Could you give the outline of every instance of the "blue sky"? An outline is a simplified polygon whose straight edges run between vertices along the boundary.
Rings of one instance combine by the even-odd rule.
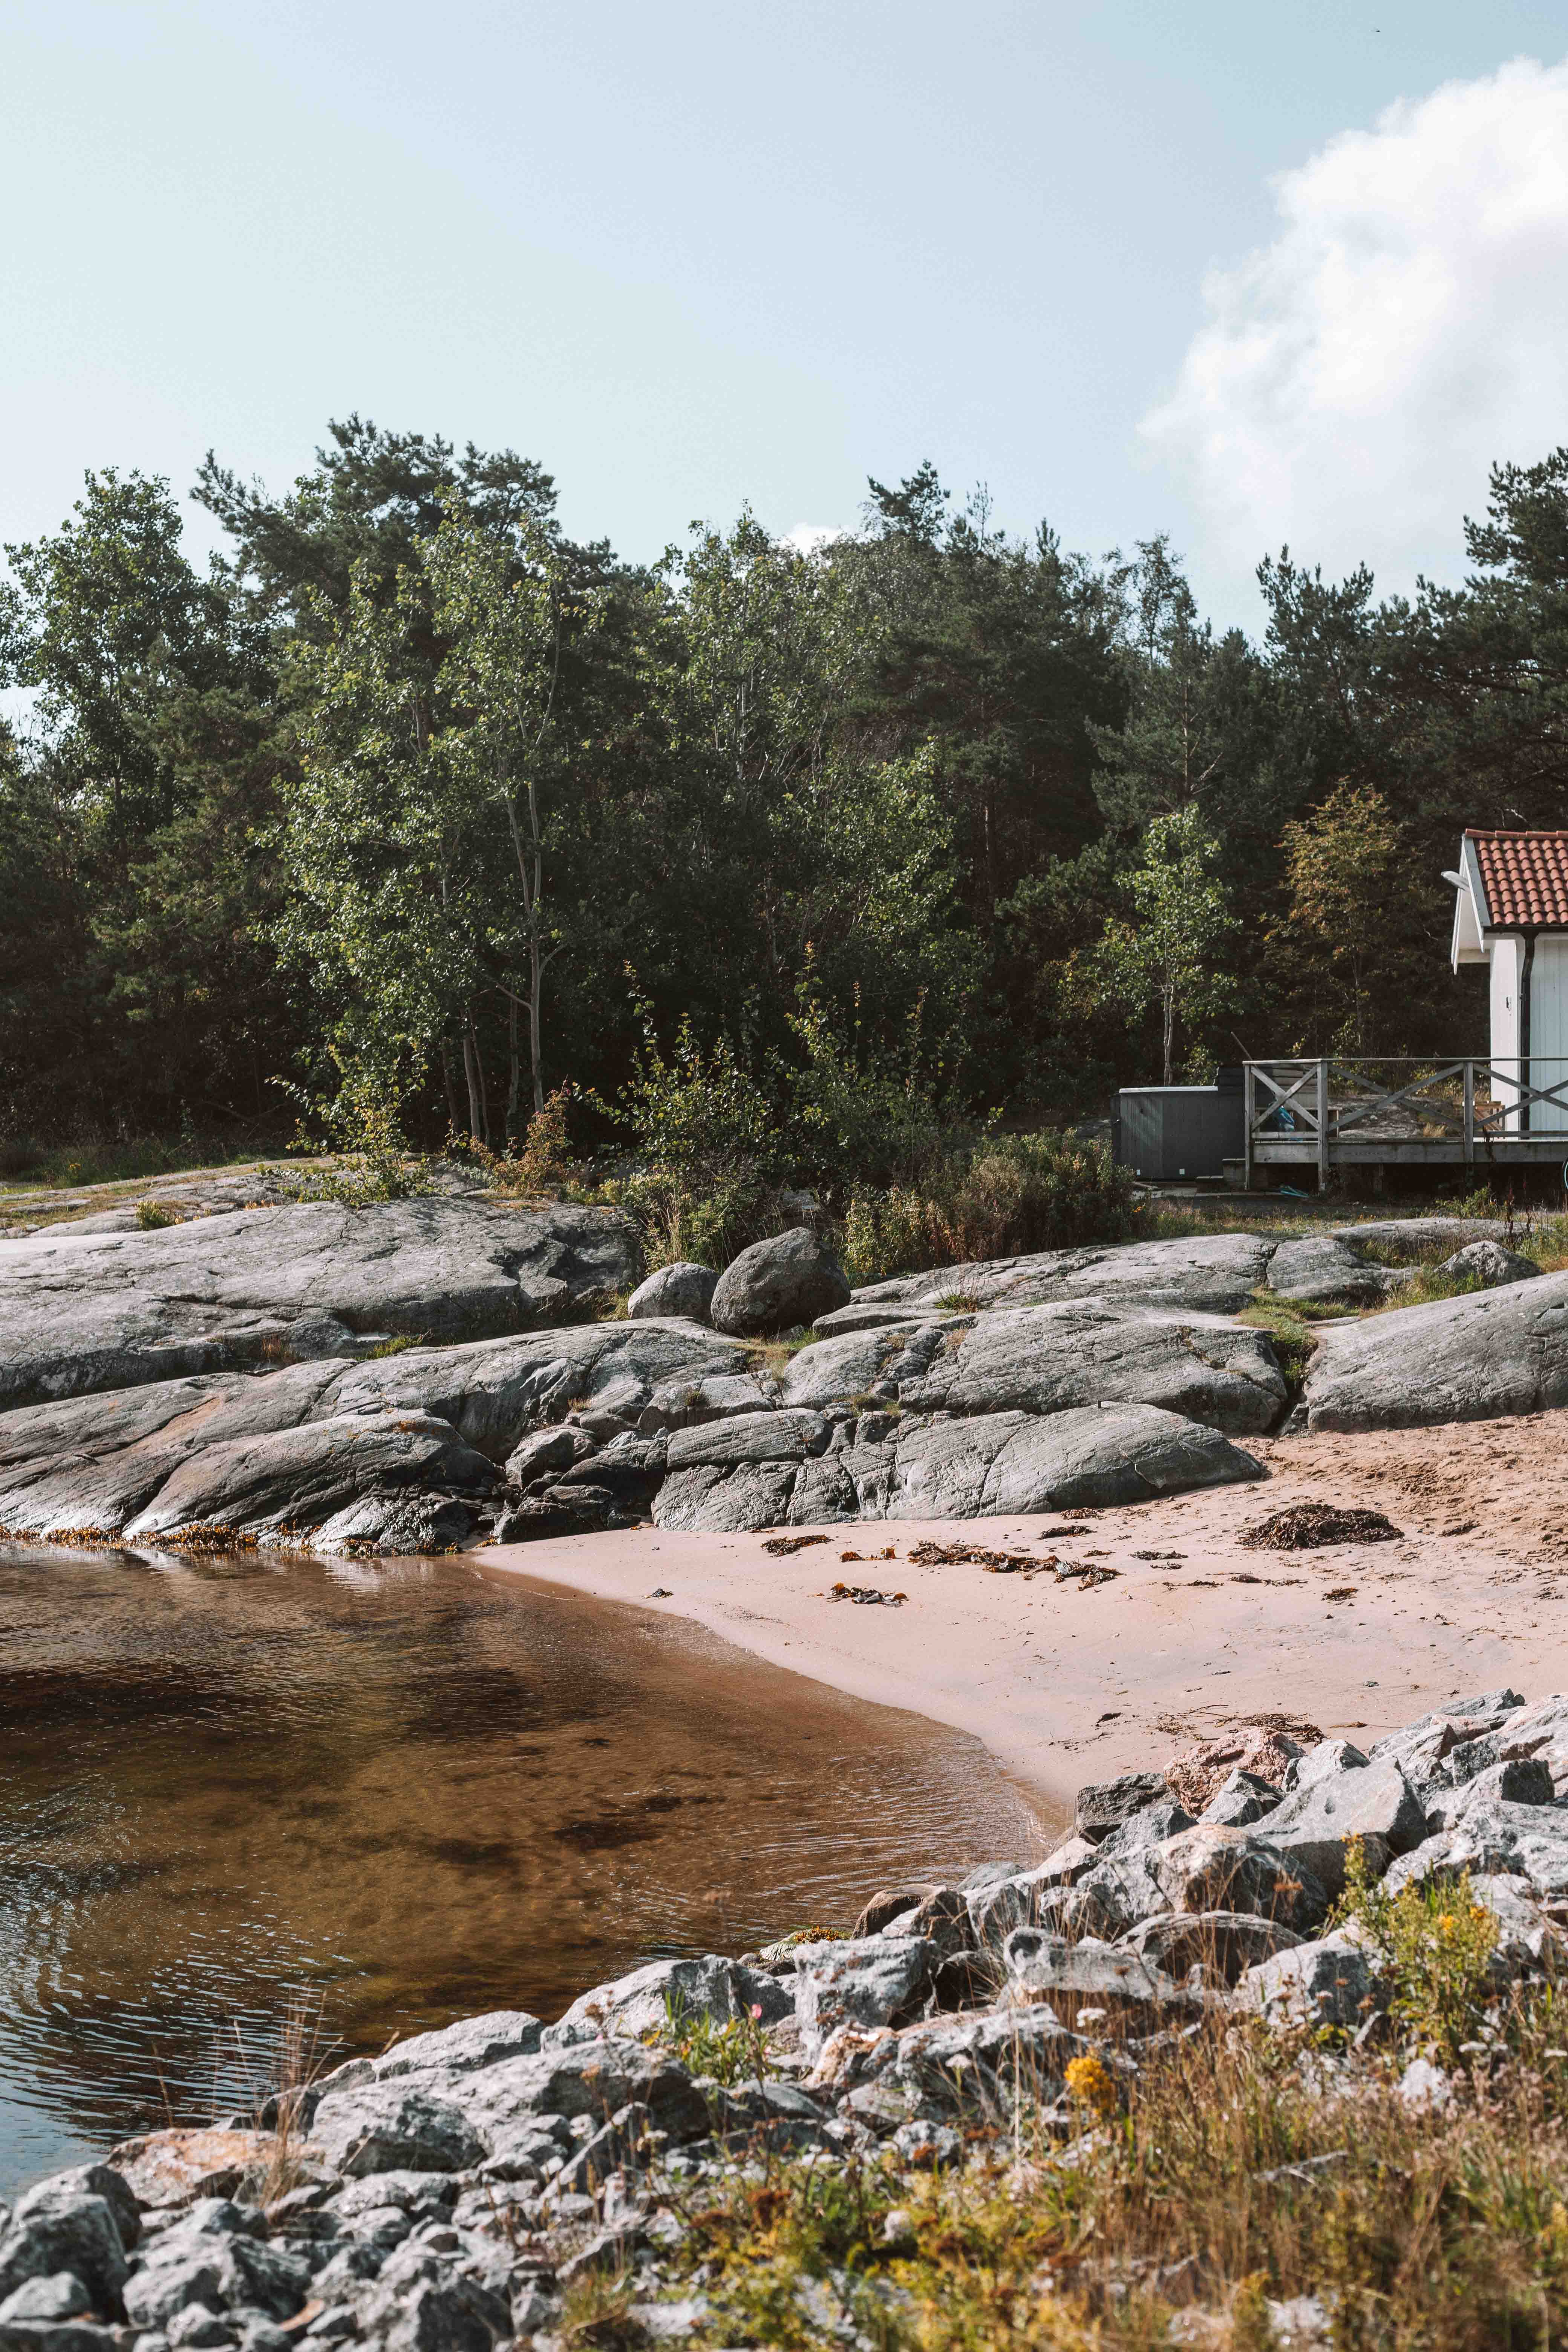
[[[1092,551],[1169,529],[1218,615],[1257,626],[1251,565],[1279,540],[1338,570],[1365,548],[1389,587],[1460,569],[1459,512],[1481,505],[1489,456],[1537,457],[1568,431],[1568,2],[1412,0],[984,5],[449,0],[439,9],[398,0],[8,2],[0,15],[4,478],[0,538],[54,528],[92,464],[143,467],[185,488],[205,447],[278,486],[306,467],[329,415],[347,413],[523,450],[556,473],[567,527],[649,557],[696,518],[728,520],[746,499],[773,529],[853,526],[868,473],[896,478],[930,455],[955,489],[985,480],[1000,520],[1023,530],[1043,516]]]

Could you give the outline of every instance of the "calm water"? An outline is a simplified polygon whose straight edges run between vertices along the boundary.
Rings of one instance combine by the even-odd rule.
[[[245,2102],[268,2073],[285,2016],[305,2001],[335,2056],[474,2011],[508,2005],[552,2016],[584,1987],[659,1953],[744,1947],[804,1923],[843,1924],[870,1888],[893,1874],[1040,1850],[1035,1819],[982,1748],[962,1736],[757,1664],[685,1624],[551,1594],[465,1559],[331,1564],[257,1557],[218,1561],[0,1547],[0,2193],[142,2126],[205,2119]]]

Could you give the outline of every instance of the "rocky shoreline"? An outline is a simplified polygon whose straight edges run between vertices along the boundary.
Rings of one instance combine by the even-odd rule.
[[[430,1551],[635,1525],[720,1531],[1121,1505],[1263,1475],[1245,1441],[1289,1426],[1345,1430],[1489,1418],[1568,1402],[1568,1275],[1542,1275],[1470,1225],[1431,1219],[1282,1240],[1246,1233],[1050,1253],[900,1278],[851,1293],[827,1250],[805,1227],[755,1245],[727,1269],[666,1268],[633,1293],[639,1258],[632,1227],[613,1211],[433,1196],[354,1211],[320,1202],[226,1211],[159,1231],[47,1234],[0,1245],[0,1531],[17,1538],[177,1547],[297,1544],[323,1552]],[[1234,1319],[1255,1296],[1350,1308],[1394,1297],[1408,1273],[1373,1263],[1366,1249],[1458,1240],[1452,1265],[1489,1286],[1466,1296],[1326,1326],[1299,1401],[1268,1333]]]
[[[916,1883],[875,1893],[846,1937],[807,1930],[756,1953],[658,1961],[584,1993],[553,2024],[513,2011],[466,2020],[274,2093],[259,2110],[205,2130],[156,2132],[30,2189],[0,2224],[0,2352],[284,2352],[295,2342],[478,2352],[511,2341],[553,2347],[584,2283],[615,2279],[624,2342],[715,2341],[696,2215],[703,2201],[795,2166],[876,2184],[879,2228],[895,2254],[910,2182],[934,2174],[1005,2179],[1020,2195],[1093,2146],[1149,2072],[1195,2036],[1268,2036],[1310,2096],[1332,2110],[1364,2095],[1440,2114],[1467,2088],[1433,2061],[1403,2001],[1399,1958],[1366,1905],[1430,1887],[1482,1927],[1480,2014],[1463,2047],[1475,2085],[1506,2057],[1503,2011],[1560,1980],[1568,1948],[1568,1696],[1468,1696],[1361,1750],[1274,1717],[1152,1769],[1081,1790],[1071,1834],[1037,1867],[984,1864],[958,1885]],[[854,2340],[862,2284],[831,2276],[801,2284],[806,2338]],[[868,2290],[898,2298],[897,2269]]]

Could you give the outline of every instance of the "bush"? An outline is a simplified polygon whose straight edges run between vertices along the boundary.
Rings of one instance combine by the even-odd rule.
[[[1102,1147],[1047,1133],[1031,1137],[988,1137],[967,1153],[950,1157],[921,1181],[879,1191],[861,1187],[852,1194],[845,1214],[844,1259],[848,1279],[858,1285],[939,1266],[1127,1239],[1135,1230],[1132,1181]]]

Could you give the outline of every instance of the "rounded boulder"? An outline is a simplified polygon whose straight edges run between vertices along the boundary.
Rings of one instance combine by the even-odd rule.
[[[658,1268],[631,1294],[626,1312],[632,1320],[678,1317],[707,1322],[719,1276],[714,1269],[696,1262],[680,1262]]]
[[[800,1226],[749,1246],[725,1269],[713,1291],[710,1312],[714,1328],[732,1337],[752,1337],[810,1323],[850,1301],[850,1288],[833,1254],[808,1227]]]

